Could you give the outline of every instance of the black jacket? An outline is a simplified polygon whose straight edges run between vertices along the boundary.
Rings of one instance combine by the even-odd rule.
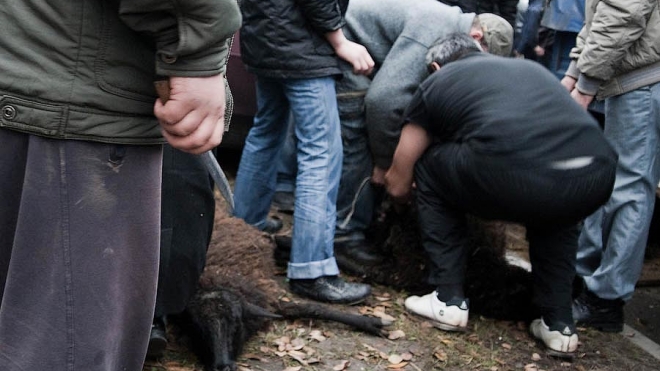
[[[330,44],[326,41],[324,34],[341,28],[344,24],[343,15],[348,5],[348,0],[242,0],[240,4],[243,17],[243,23],[240,33],[241,51],[242,59],[249,71],[259,76],[279,78],[312,78],[340,74],[339,60]]]
[[[500,16],[510,23],[515,28],[515,16],[516,18],[518,0],[438,0],[444,3],[453,6],[459,6],[464,13],[475,13],[479,14],[486,13],[492,13]]]

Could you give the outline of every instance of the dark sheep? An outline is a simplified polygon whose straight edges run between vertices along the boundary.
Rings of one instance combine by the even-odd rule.
[[[240,354],[245,343],[255,334],[275,319],[296,319],[303,318],[336,321],[375,335],[385,334],[383,327],[390,324],[385,320],[341,311],[339,306],[326,305],[300,299],[285,301],[281,300],[287,293],[278,281],[273,253],[275,245],[270,237],[249,226],[239,219],[228,217],[224,211],[218,209],[214,229],[214,235],[209,247],[205,269],[200,280],[199,288],[182,315],[175,318],[174,322],[190,339],[190,347],[204,365],[207,371],[231,371],[236,369],[235,361]]]
[[[190,334],[192,350],[199,356],[207,371],[224,371],[235,370],[235,361],[240,354],[245,343],[258,331],[275,319],[288,319],[305,318],[331,320],[347,324],[359,330],[376,335],[386,334],[382,326],[389,325],[380,319],[348,313],[339,309],[345,307],[326,305],[304,300],[282,301],[287,292],[278,281],[276,263],[285,264],[288,259],[287,252],[276,248],[272,238],[245,224],[242,220],[229,217],[218,207],[213,238],[208,250],[206,268],[200,280],[200,288],[178,321],[178,326]],[[534,315],[531,306],[531,278],[529,272],[506,262],[504,255],[506,245],[505,224],[471,219],[471,255],[466,277],[466,292],[471,302],[471,312],[498,319],[517,320],[530,320]],[[388,210],[374,224],[370,234],[380,250],[388,257],[381,265],[366,270],[347,261],[340,261],[343,270],[361,274],[364,281],[386,285],[414,293],[427,293],[434,288],[426,286],[426,260],[420,241],[413,209],[401,214]]]

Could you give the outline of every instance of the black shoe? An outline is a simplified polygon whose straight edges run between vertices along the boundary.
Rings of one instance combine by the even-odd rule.
[[[274,195],[272,205],[277,211],[289,214],[293,214],[294,210],[294,202],[295,200],[293,192],[276,191]]]
[[[147,352],[147,358],[158,358],[162,357],[166,348],[167,344],[167,337],[166,326],[164,317],[159,317],[154,319],[151,329]]]
[[[334,252],[337,260],[342,259],[350,260],[356,263],[364,265],[373,265],[381,263],[384,259],[384,257],[376,252],[364,239],[360,240],[352,240],[337,242],[334,243]]]
[[[623,309],[624,303],[621,299],[612,300],[602,299],[585,289],[573,302],[572,308],[573,316],[577,326],[591,327],[603,332],[620,332],[623,330],[624,318]]]
[[[278,218],[272,217],[268,217],[263,228],[261,230],[264,232],[271,234],[275,233],[279,231],[283,228],[283,222]]]
[[[291,291],[301,296],[309,298],[318,301],[324,302],[350,305],[359,303],[365,300],[371,293],[371,289],[369,285],[358,283],[350,283],[337,276],[324,276],[316,279],[289,279],[289,286]]]

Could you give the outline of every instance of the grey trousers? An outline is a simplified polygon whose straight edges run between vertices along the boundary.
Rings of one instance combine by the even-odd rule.
[[[54,140],[0,129],[0,371],[138,371],[142,369],[153,315],[156,292],[160,223],[161,146],[124,146],[78,141]]]

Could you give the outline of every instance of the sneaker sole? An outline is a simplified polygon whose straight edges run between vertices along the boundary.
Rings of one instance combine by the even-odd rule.
[[[467,327],[463,327],[450,325],[436,321],[424,316],[420,315],[409,310],[407,310],[408,312],[409,313],[421,319],[423,319],[430,322],[433,326],[433,327],[437,328],[441,330],[452,332],[467,332],[468,328]]]
[[[546,354],[547,354],[553,357],[564,359],[569,359],[571,360],[575,358],[576,354],[576,352],[563,352],[550,349],[546,347]],[[541,345],[542,343],[544,347],[545,346],[542,341],[541,340]]]
[[[431,321],[434,327],[435,327],[442,330],[452,332],[468,332],[467,327],[454,326],[434,321]]]

